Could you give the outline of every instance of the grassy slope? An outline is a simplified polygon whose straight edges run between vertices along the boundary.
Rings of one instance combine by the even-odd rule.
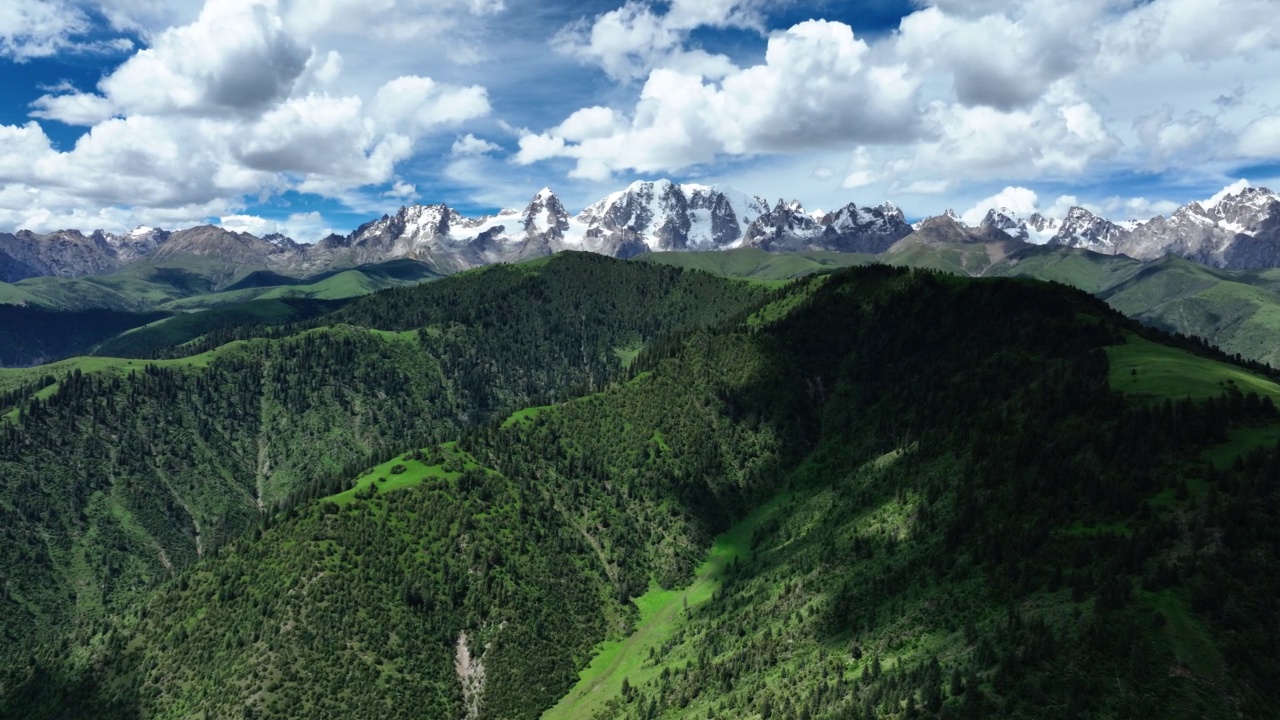
[[[596,647],[590,664],[580,672],[578,683],[552,708],[542,715],[543,720],[567,720],[592,717],[603,711],[609,701],[621,695],[623,680],[635,685],[658,678],[663,668],[679,663],[679,657],[663,650],[664,645],[672,640],[677,630],[686,624],[687,614],[705,604],[720,587],[728,564],[747,560],[752,534],[768,519],[775,515],[784,500],[779,498],[759,508],[714,541],[703,564],[699,567],[692,582],[682,587],[664,589],[653,582],[649,591],[633,600],[639,612],[634,631],[622,639],[605,641]],[[657,653],[661,653],[662,663],[653,662]]]
[[[1058,282],[1076,287],[1092,294],[1098,294],[1132,277],[1144,267],[1143,263],[1124,256],[1112,256],[1074,249],[1040,246],[1016,253],[995,264],[988,272],[988,276],[1018,276]]]
[[[1280,348],[1273,339],[1280,336],[1280,294],[1257,273],[1233,273],[1209,269],[1179,258],[1167,257],[1149,266],[1129,280],[1107,289],[1101,294],[1112,306],[1149,324],[1207,338],[1226,351],[1275,365],[1280,364]]]
[[[319,301],[307,299],[260,299],[198,311],[178,314],[123,333],[101,344],[93,350],[94,354],[108,356],[146,357],[154,351],[187,343],[219,329],[257,325],[274,326],[309,319],[337,309],[342,303],[338,301]]]
[[[1254,392],[1280,405],[1280,385],[1269,379],[1255,375],[1235,366],[1196,356],[1134,336],[1128,336],[1126,344],[1108,347],[1112,388],[1125,393],[1143,397],[1174,400],[1184,398],[1199,400],[1220,396],[1232,386],[1244,393]],[[1225,469],[1237,459],[1257,449],[1275,447],[1280,440],[1280,422],[1228,429],[1226,441],[1205,451],[1203,456],[1219,469]]]
[[[1235,366],[1197,356],[1134,336],[1129,336],[1125,344],[1107,348],[1110,361],[1112,387],[1125,393],[1156,398],[1175,398],[1188,397],[1199,400],[1222,395],[1231,384],[1244,393],[1255,392],[1280,404],[1280,385]]]

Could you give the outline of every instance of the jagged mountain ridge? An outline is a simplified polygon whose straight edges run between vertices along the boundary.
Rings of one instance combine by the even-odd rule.
[[[171,233],[145,228],[121,236],[99,231],[88,237],[75,230],[40,236],[24,232],[0,237],[0,279],[10,282],[37,276],[80,277],[114,272],[136,262],[171,265],[185,258],[213,259],[230,266],[300,275],[406,258],[425,261],[448,273],[499,262],[516,262],[565,250],[585,250],[624,259],[652,251],[720,250],[754,246],[774,251],[815,249],[851,252],[881,252],[912,231],[900,210],[891,204],[863,208],[853,204],[815,218],[797,201],[779,201],[772,209],[764,199],[729,188],[658,181],[634,183],[572,216],[552,190],[541,189],[524,210],[509,209],[492,216],[469,218],[444,204],[407,206],[363,225],[347,236],[332,235],[311,246],[280,235],[261,238],[209,225]]]
[[[1124,255],[1143,261],[1155,260],[1168,255],[1177,255],[1211,267],[1240,270],[1280,267],[1280,196],[1266,188],[1245,187],[1233,192],[1225,191],[1211,200],[1185,204],[1168,217],[1158,216],[1144,222],[1133,221],[1115,222],[1078,206],[1071,208],[1062,220],[1046,218],[1037,213],[1025,218],[1006,208],[990,210],[979,227],[986,229],[998,229],[1017,239],[1035,244],[1046,244],[1087,250],[1110,255]]]
[[[950,220],[946,234],[984,243],[1006,238],[1023,243],[1069,247],[1148,260],[1174,254],[1214,267],[1233,269],[1280,268],[1280,197],[1263,187],[1225,191],[1209,201],[1189,203],[1170,215],[1141,222],[1115,222],[1075,206],[1061,220],[1038,213],[1025,217],[1008,208],[992,208],[977,226],[965,225],[953,211],[909,226],[901,210],[891,203],[865,208],[852,203],[831,213],[809,213],[798,200],[769,202],[727,187],[655,181],[639,181],[572,215],[548,187],[538,192],[524,209],[508,209],[491,216],[469,218],[444,204],[407,206],[363,225],[347,236],[332,235],[311,246],[277,234],[260,238],[210,225],[173,232],[143,227],[126,234],[65,230],[42,235],[26,231],[0,235],[0,281],[12,282],[36,276],[81,277],[115,272],[136,264],[181,265],[185,257],[219,262],[219,283],[259,269],[296,276],[405,258],[424,261],[447,273],[499,262],[516,262],[567,250],[585,250],[624,259],[647,252],[724,250],[750,246],[774,252],[819,250],[878,254],[913,234],[939,232],[938,220]]]

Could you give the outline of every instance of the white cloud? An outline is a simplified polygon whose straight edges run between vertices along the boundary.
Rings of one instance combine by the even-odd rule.
[[[917,180],[909,183],[904,186],[894,187],[895,192],[899,192],[909,195],[931,195],[940,194],[948,191],[951,187],[951,183],[945,180]]]
[[[35,58],[51,56],[73,44],[73,38],[88,31],[90,24],[84,13],[74,6],[59,0],[6,0],[0,6],[0,57],[22,62]]]
[[[259,216],[242,214],[223,216],[219,218],[218,225],[230,231],[248,233],[261,238],[267,235],[280,234],[299,242],[314,243],[336,232],[318,211],[293,214],[282,220],[264,218]]]
[[[1172,106],[1165,105],[1155,111],[1134,120],[1134,129],[1146,152],[1150,166],[1157,169],[1180,165],[1195,165],[1205,157],[1215,154],[1218,146],[1225,143],[1225,134],[1215,118],[1193,110],[1175,118]]]
[[[439,84],[429,78],[414,76],[403,76],[390,81],[378,90],[371,109],[371,116],[387,131],[398,132],[414,137],[421,136],[438,126],[458,123],[487,115],[490,107],[485,89],[479,86],[459,87]]]
[[[672,0],[666,12],[660,15],[649,2],[628,0],[622,7],[599,15],[591,21],[582,20],[565,28],[553,38],[552,45],[559,51],[600,67],[609,77],[620,80],[639,80],[660,65],[667,68],[714,78],[724,77],[737,69],[727,57],[684,47],[692,31],[700,27],[749,29],[764,34],[763,2],[746,0]]]
[[[196,22],[165,31],[154,39],[152,46],[137,53],[99,84],[105,96],[118,106],[135,113],[158,113],[261,110],[288,97],[312,54],[285,27],[274,0],[208,0]]]
[[[1031,105],[1039,99],[1053,83],[1071,73],[1093,53],[1097,42],[1089,26],[1098,14],[1100,2],[1093,0],[1064,3],[1053,0],[1031,0],[1019,3],[988,4],[986,12],[955,13],[955,6],[926,8],[903,19],[893,49],[914,67],[950,75],[954,95],[964,105],[984,105],[1006,111]]]
[[[77,207],[108,206],[128,209],[102,218],[122,221],[140,213],[189,217],[194,207],[213,216],[235,216],[247,197],[266,197],[289,189],[353,201],[359,188],[393,182],[397,166],[410,158],[428,134],[489,114],[488,92],[480,85],[455,85],[419,75],[391,75],[358,92],[334,92],[351,63],[346,55],[307,40],[325,35],[317,25],[293,26],[301,0],[207,0],[187,25],[149,31],[150,44],[103,77],[95,92],[85,92],[61,82],[32,104],[31,116],[90,128],[68,151],[56,151],[38,125],[0,126],[6,152],[0,158],[0,180],[15,207],[0,207],[0,217],[18,216],[42,223],[77,216]],[[145,2],[114,2],[112,22],[128,28],[157,7]],[[485,14],[501,7],[500,2],[455,2],[452,12]],[[356,54],[362,81],[380,73],[377,53]],[[443,17],[449,3],[412,2],[421,17]],[[384,3],[381,11],[371,3],[359,17],[386,22],[395,3]],[[0,23],[11,7],[0,9]]]
[[[1280,115],[1268,115],[1259,118],[1248,125],[1241,134],[1239,140],[1239,150],[1241,154],[1250,157],[1256,157],[1271,158],[1280,157]]]
[[[403,201],[410,201],[418,197],[417,189],[415,185],[402,181],[397,181],[390,190],[383,193],[383,197],[392,198]]]
[[[479,138],[469,133],[456,139],[451,148],[450,155],[456,157],[483,155],[495,152],[501,149],[497,144]]]
[[[1117,220],[1131,220],[1146,221],[1158,215],[1169,215],[1179,207],[1179,203],[1167,200],[1151,200],[1144,197],[1135,197],[1129,198],[1113,196],[1103,200],[1094,207],[1090,207],[1094,212],[1098,212],[1104,216]]]
[[[1251,187],[1250,181],[1242,178],[1226,186],[1221,190],[1200,203],[1205,206],[1214,206],[1228,196],[1238,194],[1243,190]]]
[[[1023,187],[1009,186],[992,196],[979,201],[972,207],[960,214],[962,220],[968,225],[975,226],[981,222],[990,209],[1006,209],[1025,217],[1039,211],[1039,199],[1037,193],[1030,189]]]
[[[1275,31],[1274,15],[1276,8],[1271,0],[1217,0],[1211,3],[1200,0],[1152,0],[1108,17],[1108,21],[1100,26],[1101,48],[1100,67],[1113,72],[1122,72],[1170,53],[1197,63],[1210,62],[1238,56],[1247,56],[1280,48],[1280,36]]]
[[[714,160],[719,154],[744,155],[828,146],[841,142],[875,142],[907,139],[918,130],[914,97],[916,85],[901,66],[877,66],[866,63],[868,45],[842,23],[807,21],[769,39],[764,64],[736,71],[716,82],[669,69],[653,70],[627,123],[620,114],[593,107],[573,114],[558,128],[522,136],[516,162],[527,164],[556,157],[568,157],[578,161],[570,176],[601,180],[618,171],[667,172]]]
[[[55,120],[71,125],[80,126],[92,126],[113,117],[116,112],[114,105],[107,99],[94,94],[74,91],[58,95],[45,94],[32,103],[33,109],[30,116],[42,119]]]

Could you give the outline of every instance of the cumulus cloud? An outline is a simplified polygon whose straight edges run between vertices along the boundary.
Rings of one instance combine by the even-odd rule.
[[[1280,157],[1280,115],[1267,115],[1252,122],[1243,131],[1239,139],[1239,149],[1242,154],[1249,157],[1271,158]]]
[[[389,81],[378,90],[371,109],[373,118],[386,130],[413,136],[422,135],[438,126],[458,123],[486,115],[491,111],[486,90],[480,86],[458,87],[438,83],[427,77],[405,76]]]
[[[1225,142],[1226,136],[1215,118],[1193,110],[1188,111],[1176,117],[1171,106],[1165,105],[1151,113],[1137,118],[1133,125],[1147,155],[1150,166],[1159,169],[1185,162],[1194,163],[1207,156],[1213,154],[1217,145]]]
[[[179,112],[260,110],[288,97],[311,56],[311,50],[300,43],[285,27],[273,0],[208,0],[196,22],[169,30],[156,37],[152,46],[139,52],[100,83],[101,90],[113,103],[132,112],[153,114]]]
[[[763,2],[747,0],[672,0],[665,13],[658,13],[652,4],[638,0],[628,0],[622,7],[599,15],[592,20],[583,19],[561,30],[552,40],[552,45],[561,52],[598,66],[610,77],[621,80],[640,80],[658,65],[708,77],[722,77],[734,71],[735,67],[727,57],[684,47],[690,33],[699,27],[750,29],[764,34]]]
[[[20,216],[49,223],[87,205],[119,206],[161,215],[177,210],[186,218],[194,207],[218,216],[235,217],[245,199],[293,190],[346,199],[357,188],[387,184],[428,134],[487,115],[491,110],[486,89],[477,85],[460,86],[417,75],[391,76],[366,92],[334,93],[331,87],[347,66],[342,53],[318,47],[307,38],[318,29],[291,25],[295,4],[286,0],[207,0],[188,24],[152,32],[150,44],[103,77],[93,93],[60,83],[32,104],[31,117],[90,128],[69,150],[56,150],[39,125],[0,126],[6,152],[0,160],[0,179]],[[116,3],[121,27],[150,7],[144,2]],[[501,4],[466,1],[454,9],[466,13],[488,13]],[[50,209],[44,216],[27,210],[34,203]],[[437,16],[447,2],[429,9]]]
[[[904,18],[893,49],[914,66],[950,75],[956,98],[965,105],[983,105],[1007,111],[1034,104],[1053,83],[1071,73],[1092,54],[1097,43],[1090,24],[1098,15],[1100,3],[1096,0],[1064,3],[1053,0],[1030,0],[1024,3],[991,3],[967,7],[956,13],[957,3],[928,8]]]
[[[1205,200],[1201,201],[1201,205],[1210,206],[1215,205],[1230,195],[1235,195],[1252,186],[1249,180],[1242,178],[1226,186],[1221,190]]]
[[[842,23],[808,20],[768,39],[764,64],[736,71],[717,81],[665,68],[652,71],[629,118],[600,107],[580,110],[549,131],[523,135],[516,160],[521,165],[561,156],[578,161],[570,176],[601,180],[622,169],[648,172],[677,170],[715,159],[719,154],[744,155],[828,146],[834,142],[884,142],[909,139],[919,128],[914,100],[916,85],[901,65],[874,66],[865,61],[869,46]]]
[[[292,214],[283,219],[270,219],[255,215],[239,214],[219,217],[218,225],[233,232],[249,233],[258,237],[274,234],[280,234],[299,242],[314,243],[336,232],[325,220],[319,212],[309,212]]]
[[[1152,0],[1109,16],[1109,21],[1100,27],[1102,53],[1100,66],[1114,72],[1120,72],[1167,54],[1174,54],[1194,62],[1209,62],[1242,55],[1250,55],[1280,48],[1280,37],[1274,30],[1274,22],[1268,22],[1275,14],[1275,5],[1269,0],[1218,0],[1212,3],[1201,0]]]
[[[972,207],[960,214],[961,218],[966,224],[975,226],[979,224],[990,209],[1004,209],[1023,216],[1028,216],[1039,211],[1039,199],[1037,193],[1030,189],[1023,187],[1010,186],[990,197],[980,200]]]
[[[6,0],[0,7],[0,57],[20,61],[49,56],[70,45],[74,36],[85,34],[89,28],[88,18],[78,8],[57,0]]]
[[[469,133],[456,139],[451,147],[450,155],[454,157],[462,157],[484,155],[495,152],[501,149],[497,144],[479,138]]]
[[[114,104],[104,97],[90,93],[84,93],[72,90],[59,95],[45,94],[33,102],[31,116],[36,118],[60,121],[66,124],[78,126],[92,126],[113,117],[116,113]]]

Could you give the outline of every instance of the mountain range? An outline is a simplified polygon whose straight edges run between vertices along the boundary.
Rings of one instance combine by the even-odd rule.
[[[551,189],[541,189],[524,209],[508,209],[491,216],[469,218],[444,204],[408,206],[363,225],[348,235],[331,235],[312,245],[277,234],[258,237],[209,225],[171,232],[144,226],[126,234],[64,230],[42,235],[24,230],[0,236],[0,281],[13,282],[35,277],[77,278],[111,273],[139,266],[172,267],[193,259],[210,266],[214,289],[222,289],[251,272],[265,270],[296,277],[400,259],[416,259],[445,274],[499,262],[516,262],[568,250],[584,250],[623,259],[650,252],[725,250],[750,247],[771,251],[829,251],[879,254],[915,234],[948,235],[955,241],[987,241],[1007,238],[1024,244],[1049,244],[1150,261],[1172,253],[1218,269],[1252,269],[1280,267],[1280,196],[1264,188],[1230,188],[1209,201],[1188,203],[1170,215],[1141,222],[1110,220],[1075,206],[1061,219],[1036,213],[1025,217],[1008,208],[992,208],[978,225],[972,227],[950,212],[909,225],[901,210],[889,202],[867,208],[851,203],[833,212],[808,212],[798,200],[770,202],[728,187],[679,184],[661,180],[635,183],[572,215]]]

